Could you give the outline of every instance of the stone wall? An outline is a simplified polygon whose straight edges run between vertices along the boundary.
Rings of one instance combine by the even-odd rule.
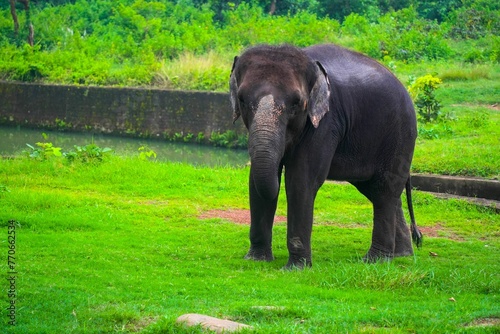
[[[157,89],[91,87],[35,84],[7,82],[0,81],[0,124],[52,129],[95,132],[149,138],[160,138],[168,136],[192,134],[196,137],[201,132],[207,140],[213,132],[224,132],[231,130],[240,135],[247,132],[240,120],[233,125],[228,94],[220,93],[173,91]]]

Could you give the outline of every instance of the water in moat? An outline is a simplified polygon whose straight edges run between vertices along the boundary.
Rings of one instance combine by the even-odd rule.
[[[249,160],[247,150],[239,150],[213,147],[205,145],[200,145],[168,142],[159,140],[153,140],[117,137],[99,134],[59,132],[54,131],[38,130],[16,127],[2,127],[0,129],[0,155],[5,156],[9,156],[22,154],[22,151],[28,149],[27,143],[33,146],[38,142],[48,141],[57,147],[61,147],[63,152],[68,151],[76,145],[82,146],[93,143],[102,148],[107,147],[111,148],[117,154],[123,156],[138,156],[140,152],[139,148],[144,145],[157,153],[157,160],[188,163],[193,165],[222,166],[228,165],[233,166],[242,166],[248,163]],[[45,134],[49,137],[45,140],[41,133]]]

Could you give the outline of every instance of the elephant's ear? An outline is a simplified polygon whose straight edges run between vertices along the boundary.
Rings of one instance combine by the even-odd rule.
[[[238,58],[237,55],[234,59],[231,72],[230,79],[230,97],[231,105],[233,113],[233,125],[241,115],[237,101],[238,84],[237,83],[236,76],[234,72],[235,66],[237,62]]]
[[[319,122],[328,111],[329,109],[330,85],[327,72],[318,60],[316,63],[316,80],[310,92],[307,110],[312,123],[315,128],[319,127]]]

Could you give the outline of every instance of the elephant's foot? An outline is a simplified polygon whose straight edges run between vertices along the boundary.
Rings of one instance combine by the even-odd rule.
[[[245,255],[244,259],[248,260],[261,261],[265,261],[269,262],[274,260],[274,257],[271,249],[265,249],[265,250],[253,248],[251,247],[247,254]]]
[[[411,256],[415,253],[413,253],[413,248],[411,244],[410,242],[410,245],[405,245],[400,247],[399,248],[397,243],[395,251],[394,253],[394,257],[400,257]]]
[[[389,261],[396,257],[413,256],[413,249],[410,242],[409,246],[402,244],[396,245],[396,248],[394,252],[384,251],[376,248],[372,246],[367,253],[363,258],[363,261],[367,263],[384,262]]]
[[[404,228],[400,233],[399,229],[396,234],[395,246],[394,253],[394,257],[398,257],[411,256],[413,255],[413,249],[410,232],[405,223]]]
[[[311,267],[312,265],[311,257],[300,257],[290,256],[288,261],[287,264],[281,269],[288,270],[301,270],[307,267]]]
[[[367,263],[384,262],[392,260],[394,257],[394,252],[385,251],[377,248],[372,245],[367,253],[363,258],[363,262]]]

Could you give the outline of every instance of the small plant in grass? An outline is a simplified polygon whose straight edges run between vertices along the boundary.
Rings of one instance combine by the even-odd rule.
[[[435,92],[442,83],[441,79],[430,74],[428,74],[411,80],[409,91],[414,100],[418,113],[420,119],[425,122],[430,122],[438,120],[440,116],[441,105],[435,96]]]
[[[138,148],[139,154],[139,159],[144,160],[148,160],[152,159],[152,160],[156,159],[157,155],[157,153],[148,146],[146,145],[142,145],[142,146]]]
[[[52,143],[47,141],[48,139],[48,134],[42,133],[43,139],[44,137],[44,142],[38,142],[34,145],[26,144],[29,149],[21,151],[22,153],[30,158],[44,160],[48,159],[51,157],[58,157],[62,156],[61,147],[55,147]]]
[[[477,112],[471,113],[467,119],[470,127],[476,129],[481,128],[487,126],[490,122],[488,113],[479,111]]]
[[[93,163],[102,162],[104,158],[112,153],[114,151],[110,148],[106,147],[107,148],[102,148],[93,143],[83,146],[75,145],[73,149],[68,152],[63,153],[64,157],[69,160],[67,161],[73,162],[79,160],[84,163]]]
[[[418,127],[418,134],[420,138],[431,140],[435,139],[439,139],[451,137],[454,133],[453,130],[448,124],[444,123],[439,123],[439,124],[431,126],[432,127],[427,127],[423,125]]]

